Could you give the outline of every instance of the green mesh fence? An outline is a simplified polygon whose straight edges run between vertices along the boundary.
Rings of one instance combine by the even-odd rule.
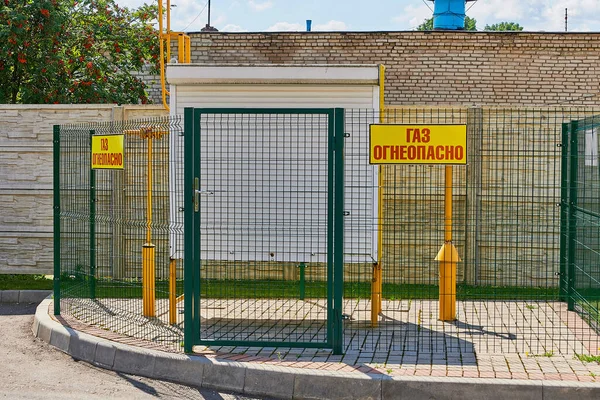
[[[572,353],[597,354],[600,343],[598,336],[600,217],[597,123],[598,110],[398,107],[384,111],[345,109],[341,126],[344,151],[336,153],[330,135],[337,120],[332,110],[294,111],[198,111],[192,122],[193,136],[184,136],[178,118],[126,123],[59,127],[60,214],[60,302],[64,318],[182,350],[184,301],[177,302],[176,322],[170,321],[169,290],[171,260],[176,260],[175,296],[183,294],[183,261],[186,252],[184,226],[193,219],[194,262],[186,264],[186,310],[190,341],[195,343],[240,346],[315,346],[331,348],[337,336],[342,350],[370,354],[381,351],[430,360],[437,353],[452,353],[460,361],[475,353],[520,352],[534,354]],[[456,277],[456,321],[439,321],[439,262],[433,259],[444,242],[444,167],[439,165],[369,165],[369,125],[381,122],[403,124],[467,124],[467,165],[453,167],[453,242],[460,256]],[[142,248],[147,239],[147,139],[131,133],[125,136],[126,167],[123,171],[89,170],[90,136],[139,130],[156,124],[169,134],[153,141],[153,218],[150,228],[156,251],[156,316],[144,316],[142,296]],[[382,270],[381,311],[373,314],[373,270]],[[193,213],[193,178],[198,176],[198,213]],[[197,165],[192,175],[184,164]],[[334,297],[336,286],[344,297]]]
[[[372,265],[345,262],[345,313],[344,334],[346,350],[373,351],[394,351],[427,359],[438,353],[454,353],[458,358],[474,353],[520,352],[534,354],[573,353],[596,354],[600,341],[595,326],[597,322],[597,286],[600,275],[597,258],[599,248],[597,211],[598,187],[597,153],[588,156],[587,163],[595,163],[585,174],[585,189],[577,187],[580,198],[585,193],[587,211],[575,211],[577,239],[565,244],[561,237],[561,169],[563,124],[595,115],[594,110],[574,109],[508,109],[400,107],[387,110],[381,120],[387,123],[408,124],[467,124],[468,165],[453,167],[453,241],[462,260],[457,265],[456,322],[439,321],[439,262],[433,260],[444,241],[444,167],[436,165],[381,165],[383,218],[350,229],[368,229],[381,234],[379,266],[383,269],[382,304],[375,329],[371,320]],[[345,168],[365,160],[347,149],[368,149],[368,137],[353,135],[346,139]],[[346,124],[364,125],[381,119],[377,112],[362,110],[346,110]],[[346,173],[346,193],[358,190],[367,198],[372,191],[364,177]],[[561,248],[566,259],[569,250],[574,258],[571,296],[561,297],[561,288],[567,290],[567,274],[560,273],[567,268],[561,262]],[[579,186],[583,183],[584,150],[580,141]],[[569,312],[567,298],[576,304],[579,315]],[[589,129],[580,129],[578,134],[586,136],[591,140]],[[346,234],[345,253],[353,253]]]
[[[59,236],[60,288],[58,295],[63,316],[101,329],[157,343],[171,349],[179,349],[183,337],[179,313],[183,303],[174,304],[176,320],[169,320],[170,267],[175,266],[175,296],[183,294],[183,265],[180,259],[171,265],[170,236],[183,235],[183,230],[173,224],[169,212],[170,193],[182,189],[182,182],[172,182],[169,178],[169,164],[178,162],[169,158],[169,144],[173,136],[183,135],[179,118],[161,118],[134,121],[60,126],[55,129],[55,139],[59,147],[58,160],[55,153],[55,167],[59,180],[54,184],[60,200]],[[123,169],[91,169],[91,137],[124,134]],[[143,314],[142,276],[142,248],[149,238],[155,246],[155,311],[151,317]],[[148,219],[148,173],[152,174],[151,189],[151,220]],[[160,132],[150,140],[143,135],[150,132]],[[152,152],[149,160],[147,148],[152,140]]]
[[[564,125],[563,148],[564,190],[562,194],[563,218],[563,262],[561,274],[563,278],[562,293],[567,300],[569,309],[578,311],[586,323],[597,333],[600,320],[600,174],[598,162],[598,128],[600,124],[600,116],[590,116],[585,118],[572,121]]]

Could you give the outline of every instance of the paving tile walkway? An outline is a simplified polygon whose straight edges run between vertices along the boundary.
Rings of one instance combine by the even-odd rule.
[[[567,311],[565,303],[553,302],[498,301],[458,302],[456,322],[448,323],[437,321],[437,302],[425,300],[385,301],[378,328],[370,328],[369,302],[348,300],[344,308],[347,318],[344,334],[344,355],[335,355],[328,349],[278,347],[214,346],[195,346],[194,352],[210,358],[308,369],[379,374],[394,376],[467,377],[564,381],[600,382],[600,365],[596,362],[581,361],[577,354],[599,355],[600,338],[576,313]],[[259,338],[273,340],[325,339],[326,305],[324,301],[274,300],[214,300],[203,300],[202,315],[203,336],[222,339]],[[150,320],[141,317],[141,304],[140,300],[106,299],[95,301],[78,299],[66,303],[68,311],[56,320],[77,330],[122,343],[173,352],[181,352],[182,326],[169,327],[167,319],[168,302],[157,300],[158,319]]]

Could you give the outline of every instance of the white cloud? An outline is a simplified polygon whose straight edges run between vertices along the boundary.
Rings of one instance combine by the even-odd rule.
[[[246,32],[248,31],[240,26],[233,24],[227,24],[221,29],[220,30],[224,32]]]
[[[432,12],[426,5],[422,4],[416,7],[411,5],[404,7],[402,14],[392,18],[392,21],[396,23],[404,29],[414,29],[421,24],[427,19],[432,17]]]
[[[306,27],[301,24],[295,23],[282,22],[278,22],[265,30],[268,32],[274,32],[295,31],[304,31]]]
[[[227,21],[227,17],[224,15],[219,15],[217,18],[211,21],[211,25],[214,26],[222,25]]]
[[[343,22],[334,20],[330,20],[330,21],[324,24],[316,24],[312,26],[312,30],[315,31],[346,31],[348,30],[348,26]]]
[[[541,0],[488,0],[475,2],[471,9],[467,5],[467,15],[476,19],[479,30],[483,30],[485,26],[504,21],[519,23],[527,31],[564,31],[564,24],[565,8],[568,8],[568,18],[569,31],[586,31],[590,29],[598,30],[600,26],[598,18],[600,11],[600,2],[596,0],[557,0],[553,1]]]
[[[528,13],[531,4],[536,2],[536,0],[527,2],[522,0],[487,0],[485,1],[479,1],[472,5],[468,4],[467,7],[467,15],[477,20],[479,29],[483,29],[486,23],[501,21],[519,22],[521,20],[527,15],[533,15]]]
[[[273,3],[269,0],[262,2],[258,2],[253,0],[249,0],[248,5],[253,9],[257,11],[263,11],[272,7]]]
[[[552,6],[547,5],[539,6],[539,12],[540,18],[536,19],[534,29],[538,30],[555,31],[564,31],[564,26],[565,8],[568,9],[568,31],[587,31],[592,29],[596,31],[600,30],[600,23],[598,19],[600,12],[600,3],[596,0],[560,0],[555,2]]]
[[[171,13],[171,29],[175,31],[180,31],[184,30],[189,32],[194,31],[198,31],[206,25],[207,21],[207,9],[205,6],[206,2],[199,2],[195,0],[172,0],[173,7]],[[212,20],[210,24],[215,25]]]

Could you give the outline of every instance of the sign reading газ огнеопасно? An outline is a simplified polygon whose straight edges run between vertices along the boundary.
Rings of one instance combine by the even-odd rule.
[[[466,125],[427,125],[371,124],[370,129],[370,164],[466,164],[467,153],[466,138]]]

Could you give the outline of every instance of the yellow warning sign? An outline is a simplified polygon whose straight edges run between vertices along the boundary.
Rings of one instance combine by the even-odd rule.
[[[124,169],[124,135],[107,135],[99,136],[92,136],[91,169]]]
[[[411,125],[389,124],[371,124],[370,129],[370,164],[466,164],[467,155],[466,134],[466,125]]]

